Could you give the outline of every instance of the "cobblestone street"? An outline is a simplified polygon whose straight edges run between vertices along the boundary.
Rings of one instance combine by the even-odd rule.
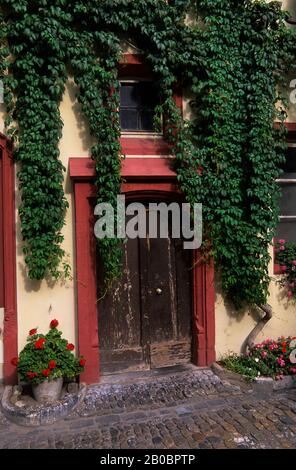
[[[0,413],[0,448],[51,448],[142,449],[209,449],[244,448],[265,449],[296,448],[296,390],[284,391],[265,396],[246,384],[239,385],[221,379],[210,370],[190,367],[184,370],[159,374],[155,373],[139,378],[134,378],[132,382],[118,381],[111,377],[105,379],[101,385],[89,387],[83,403],[65,419],[47,427],[22,427],[10,422]]]

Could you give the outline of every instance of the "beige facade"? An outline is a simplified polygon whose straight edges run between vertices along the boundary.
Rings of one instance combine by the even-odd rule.
[[[32,328],[38,327],[40,332],[46,332],[51,318],[59,319],[61,329],[69,341],[75,344],[77,340],[75,271],[74,206],[73,190],[68,171],[69,167],[68,163],[70,157],[88,157],[90,153],[91,141],[86,122],[82,115],[80,107],[75,98],[75,86],[70,78],[61,105],[61,115],[64,123],[63,136],[60,143],[60,157],[67,170],[65,176],[65,192],[70,206],[66,215],[66,224],[63,231],[65,237],[64,248],[67,252],[72,270],[73,279],[52,284],[46,281],[36,282],[28,280],[21,248],[22,244],[19,229],[19,218],[16,212],[17,236],[17,298],[18,320],[18,340],[19,350],[24,346],[28,332]],[[218,359],[229,351],[239,352],[244,341],[258,319],[258,314],[248,311],[238,313],[225,304],[217,278],[216,283],[216,350]],[[295,305],[283,298],[281,291],[274,280],[271,285],[270,303],[274,310],[274,316],[262,332],[259,339],[269,337],[275,338],[281,335],[296,335],[296,312]],[[0,379],[2,375],[3,349],[2,335],[3,327],[3,310],[0,308]],[[292,105],[289,111],[289,122],[296,122],[296,105]],[[3,109],[0,118],[0,131],[3,131]],[[273,268],[272,263],[269,270],[273,275]],[[16,189],[17,201],[19,196]]]

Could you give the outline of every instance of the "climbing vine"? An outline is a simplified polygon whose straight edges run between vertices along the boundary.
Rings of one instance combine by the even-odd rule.
[[[268,273],[269,248],[277,221],[278,189],[275,181],[284,157],[284,132],[282,128],[274,129],[274,120],[284,121],[285,114],[277,86],[282,79],[293,52],[293,33],[287,29],[279,2],[222,0],[132,0],[34,0],[1,0],[1,74],[4,81],[8,131],[15,142],[15,157],[19,164],[19,179],[22,199],[20,213],[25,256],[30,278],[41,279],[48,274],[58,278],[62,262],[67,275],[70,269],[64,261],[62,230],[67,203],[63,190],[64,169],[59,159],[58,144],[63,130],[59,108],[68,74],[72,75],[78,87],[78,97],[95,141],[91,153],[96,166],[98,202],[111,202],[114,208],[121,186],[120,172],[122,153],[119,142],[120,132],[119,118],[118,65],[122,52],[121,39],[127,39],[140,49],[153,70],[161,95],[161,110],[165,117],[164,137],[171,143],[180,187],[190,203],[203,202],[204,234],[204,252],[214,256],[217,266],[222,266],[222,281],[224,290],[238,305],[243,302],[265,304],[270,280]],[[107,285],[120,275],[121,245],[119,240],[106,238],[98,243]],[[190,121],[184,120],[175,105],[173,95],[177,84],[189,89],[192,95],[193,116]],[[189,11],[191,21],[186,20]]]

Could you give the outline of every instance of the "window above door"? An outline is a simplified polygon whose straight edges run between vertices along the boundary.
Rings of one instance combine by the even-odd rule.
[[[156,107],[160,104],[159,95],[155,82],[148,80],[120,80],[120,123],[122,132],[140,132],[151,133],[155,131],[154,126],[154,116]]]

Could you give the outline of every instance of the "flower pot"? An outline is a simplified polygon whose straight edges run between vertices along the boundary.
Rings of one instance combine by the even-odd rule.
[[[35,400],[40,403],[49,403],[57,401],[60,398],[63,384],[63,378],[58,378],[51,380],[46,380],[39,384],[32,384],[32,389]]]

